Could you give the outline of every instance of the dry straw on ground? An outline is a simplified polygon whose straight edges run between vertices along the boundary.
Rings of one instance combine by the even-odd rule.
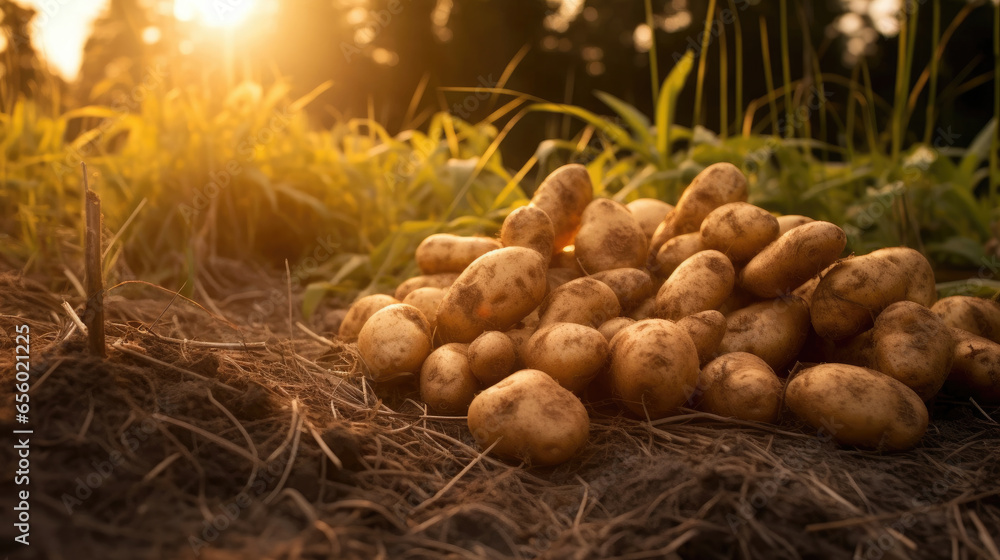
[[[87,358],[83,338],[57,297],[31,281],[8,275],[0,279],[3,384],[12,384],[12,326],[26,322],[32,329],[32,553],[40,559],[202,558],[211,560],[245,558],[628,558],[1000,558],[1000,430],[998,410],[980,409],[966,401],[938,399],[927,435],[915,450],[892,455],[838,448],[787,417],[777,426],[736,423],[694,411],[652,423],[618,416],[608,407],[595,408],[591,440],[579,457],[557,468],[539,469],[501,462],[476,447],[462,419],[427,416],[409,386],[375,389],[365,381],[353,347],[322,339],[322,325],[290,326],[284,311],[275,312],[267,324],[236,329],[207,311],[178,299],[149,330],[171,296],[146,287],[121,288],[107,298],[109,360]],[[204,304],[237,324],[267,292],[229,290],[230,298],[203,298]],[[8,430],[13,422],[12,403],[4,403],[0,420]],[[1,500],[13,497],[12,480],[6,479]],[[9,445],[0,451],[4,464],[13,464]]]

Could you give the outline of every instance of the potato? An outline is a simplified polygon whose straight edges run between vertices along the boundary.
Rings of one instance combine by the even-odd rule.
[[[877,371],[850,365],[829,363],[805,369],[787,383],[785,402],[795,415],[827,436],[842,444],[894,451],[909,449],[921,439],[928,425],[928,411],[920,397],[903,383]]]
[[[357,342],[359,353],[367,367],[373,380],[377,382],[386,381],[405,374],[419,372],[422,365],[432,350],[431,332],[428,321],[416,307],[404,304],[393,304],[381,309],[373,314],[361,329]]]
[[[925,401],[937,394],[947,378],[954,358],[956,341],[947,325],[929,309],[915,302],[903,301],[890,305],[878,316],[872,329],[873,351],[871,367],[896,379],[911,388]]]
[[[628,317],[636,321],[652,318],[656,307],[656,301],[655,296],[646,299],[638,306],[628,314]]]
[[[734,312],[764,300],[752,294],[741,287],[738,282],[734,286],[733,290],[723,303],[718,307],[718,311],[727,316]]]
[[[813,294],[810,304],[813,327],[820,336],[834,340],[847,338],[871,327],[876,316],[889,305],[898,301],[909,300],[928,307],[934,303],[930,292],[934,290],[932,270],[924,257],[914,250],[905,248],[879,249],[867,255],[839,260],[824,273]]]
[[[566,268],[549,268],[546,274],[547,280],[547,288],[549,293],[566,283],[582,276],[577,270]]]
[[[950,327],[959,328],[978,336],[1000,343],[1000,305],[997,301],[969,296],[950,296],[939,300],[931,306],[931,311],[943,319],[944,323]]]
[[[414,306],[420,310],[428,321],[432,334],[435,330],[437,325],[437,310],[446,293],[446,289],[431,287],[425,287],[416,289],[405,297],[402,303]]]
[[[475,396],[468,412],[468,427],[479,445],[484,449],[496,443],[493,454],[524,461],[533,466],[555,465],[569,460],[585,446],[589,433],[589,416],[580,399],[568,390],[563,388],[551,377],[543,371],[526,369],[516,372]]]
[[[680,326],[688,333],[694,343],[698,353],[699,363],[703,365],[715,358],[723,338],[727,330],[727,322],[722,313],[714,310],[708,310],[683,317],[675,323]]]
[[[443,273],[439,274],[424,275],[413,277],[402,282],[397,288],[394,295],[397,300],[401,301],[414,290],[425,287],[447,288],[451,286],[458,277],[460,273]]]
[[[797,227],[814,221],[812,218],[800,215],[783,215],[776,218],[779,225],[779,237],[791,230]]]
[[[771,298],[785,296],[815,276],[836,261],[846,246],[846,235],[841,228],[831,223],[822,221],[814,221],[795,228],[780,237],[751,259],[740,273],[740,285],[758,297]]]
[[[516,209],[509,214],[503,223],[500,234],[500,242],[505,247],[525,247],[539,252],[547,261],[552,257],[555,236],[552,221],[544,211],[537,207],[531,206],[524,206]]]
[[[776,218],[765,210],[745,202],[732,202],[718,207],[707,215],[702,222],[700,229],[702,243],[706,249],[714,249],[722,252],[736,264],[746,263],[779,237],[779,228]]]
[[[423,274],[460,273],[475,260],[488,252],[502,247],[499,240],[487,237],[466,237],[450,234],[433,234],[424,239],[417,247],[415,255],[416,262]]]
[[[745,420],[769,423],[774,423],[780,414],[782,395],[782,383],[771,368],[763,360],[752,354],[741,352],[734,352],[720,356],[706,365],[699,377],[700,409],[713,414]]]
[[[631,212],[642,229],[647,238],[651,238],[658,226],[673,207],[672,205],[654,198],[641,198],[625,204],[627,209]]]
[[[468,347],[468,359],[471,372],[483,386],[490,387],[506,377],[515,370],[518,360],[518,352],[514,342],[507,334],[497,331],[487,331],[480,335]]]
[[[575,252],[585,273],[592,274],[617,268],[636,268],[644,266],[647,258],[648,240],[637,221],[623,204],[602,197],[590,203],[584,211],[581,218],[581,225],[575,239]]]
[[[759,302],[732,313],[726,317],[727,329],[718,350],[721,355],[731,352],[746,352],[760,357],[775,371],[783,371],[795,358],[801,350],[808,336],[810,318],[809,309],[803,300],[794,296]]]
[[[705,249],[700,232],[694,232],[679,235],[665,242],[656,254],[649,267],[651,271],[660,278],[668,278],[678,266],[693,255]]]
[[[597,329],[605,338],[609,342],[617,333],[626,327],[636,322],[636,320],[628,317],[616,317],[605,322]]]
[[[655,293],[652,278],[646,271],[634,268],[620,268],[599,272],[590,276],[590,277],[608,285],[618,297],[622,312],[629,312]]]
[[[545,260],[538,252],[522,247],[508,247],[491,251],[470,264],[448,290],[438,309],[438,335],[443,342],[470,342],[487,330],[507,330],[535,309],[544,297],[547,289]]]
[[[562,386],[576,393],[582,392],[605,365],[608,357],[608,343],[604,336],[594,328],[574,323],[553,323],[539,328],[528,341],[525,350],[525,361],[528,368],[544,371],[551,376]]]
[[[537,325],[530,327],[522,327],[506,331],[505,333],[511,340],[514,346],[517,358],[515,365],[515,370],[520,369],[524,369],[525,359],[525,350],[527,342],[537,329]]]
[[[610,376],[613,392],[628,409],[641,417],[653,419],[660,418],[676,412],[677,408],[685,404],[697,386],[699,366],[697,349],[685,330],[676,324],[662,319],[649,319],[640,321],[621,330],[610,342],[611,360]]]
[[[578,164],[568,164],[560,167],[547,176],[533,195],[530,205],[539,208],[545,212],[551,220],[554,231],[554,241],[553,250],[557,252],[572,244],[579,228],[583,211],[593,199],[593,186],[586,168]]]
[[[362,328],[369,318],[376,312],[390,305],[401,303],[398,299],[382,294],[375,294],[360,298],[352,304],[339,327],[338,336],[345,341],[352,341],[356,340]]]
[[[947,382],[948,388],[963,395],[970,396],[980,403],[987,404],[1000,404],[1000,344],[960,329],[952,328],[952,334],[956,340],[955,351],[951,369]]]
[[[618,299],[613,290],[604,283],[589,276],[571,281],[561,286],[549,294],[542,303],[539,310],[540,316],[539,328],[546,325],[563,322],[576,323],[596,328],[608,320],[620,316],[621,308]]]
[[[703,220],[711,212],[722,205],[733,202],[746,202],[748,181],[738,167],[726,162],[711,165],[700,172],[683,192],[674,209],[669,212],[658,227],[650,243],[650,252],[653,256],[667,240],[682,234],[699,231]]]
[[[730,259],[720,252],[713,250],[707,250],[698,253],[686,260],[677,268],[660,288],[656,296],[655,316],[675,321],[692,314],[711,309],[717,309],[732,292],[735,279],[735,272]]]
[[[479,382],[470,369],[467,344],[451,343],[441,346],[433,351],[426,359],[420,371],[419,382],[421,399],[435,413],[447,415],[465,415],[479,387]]]

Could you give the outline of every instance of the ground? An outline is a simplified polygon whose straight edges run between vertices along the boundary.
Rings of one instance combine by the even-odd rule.
[[[733,422],[694,411],[652,422],[627,417],[610,406],[593,407],[592,438],[579,457],[552,469],[519,465],[483,455],[462,420],[428,415],[414,398],[413,386],[374,387],[366,381],[354,347],[331,339],[322,316],[300,329],[287,315],[288,303],[281,289],[239,288],[221,276],[203,292],[203,309],[145,285],[114,289],[107,302],[109,359],[91,358],[60,302],[82,305],[80,296],[52,294],[41,283],[9,274],[0,277],[3,385],[13,384],[13,327],[29,324],[32,344],[31,546],[13,549],[14,558],[78,559],[199,558],[214,560],[244,558],[628,558],[1000,558],[1000,410],[945,396],[932,403],[932,424],[918,448],[894,455],[839,447],[786,415],[777,426]],[[0,425],[15,430],[12,402],[3,403]],[[0,497],[6,506],[15,494],[10,468]],[[0,452],[4,465],[15,464],[14,449],[6,445]],[[3,540],[12,543],[14,527],[4,523]]]

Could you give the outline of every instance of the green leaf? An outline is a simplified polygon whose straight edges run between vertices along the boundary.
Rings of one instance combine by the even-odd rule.
[[[634,135],[639,141],[641,145],[652,148],[655,144],[654,138],[650,132],[651,125],[647,117],[641,113],[638,109],[615,96],[603,91],[595,91],[595,96],[611,108],[632,130]]]
[[[995,116],[979,133],[966,150],[966,155],[963,157],[959,166],[959,174],[969,183],[959,185],[971,191],[976,186],[971,180],[976,170],[988,157],[997,123],[997,119]]]
[[[656,109],[657,151],[661,159],[662,166],[666,167],[669,161],[668,151],[671,143],[671,132],[676,112],[676,101],[686,82],[688,76],[692,70],[694,58],[693,52],[689,50],[670,72],[661,87]]]

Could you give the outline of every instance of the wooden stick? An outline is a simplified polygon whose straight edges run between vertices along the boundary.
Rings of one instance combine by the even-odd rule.
[[[85,271],[85,281],[88,298],[84,315],[84,321],[88,331],[88,347],[91,355],[107,358],[104,323],[104,288],[102,268],[102,252],[101,248],[102,232],[101,202],[97,194],[89,189],[86,166],[82,163],[84,189],[86,194],[85,215],[86,227],[84,249]]]

